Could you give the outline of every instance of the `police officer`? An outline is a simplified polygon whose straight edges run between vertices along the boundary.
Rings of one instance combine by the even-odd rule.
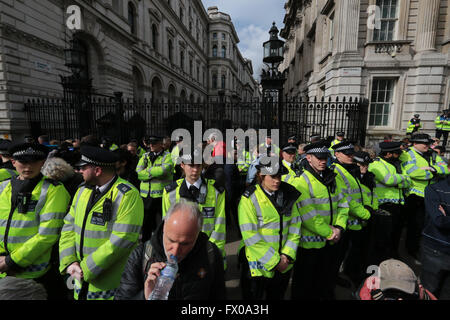
[[[264,296],[268,300],[280,300],[284,298],[293,265],[296,259],[296,254],[299,241],[301,224],[298,209],[298,204],[300,193],[292,186],[281,181],[281,176],[288,171],[280,162],[278,157],[272,157],[270,162],[265,155],[257,166],[257,184],[247,188],[242,197],[238,209],[239,225],[242,237],[239,249],[239,258],[241,269],[241,283],[243,300],[262,300]]]
[[[404,209],[405,197],[404,195],[412,183],[411,178],[402,171],[401,164],[399,158],[402,153],[401,146],[402,142],[382,142],[379,144],[380,150],[379,157],[375,158],[373,162],[369,164],[369,171],[374,174],[376,183],[375,192],[378,198],[379,208],[389,212],[392,218],[392,232],[390,244],[390,253],[392,257],[399,257],[398,251],[402,230],[406,220],[406,213]]]
[[[47,290],[48,299],[62,299],[61,288],[64,284],[52,262],[52,248],[57,243],[63,224],[63,220],[69,206],[70,196],[62,184],[44,177],[40,171],[47,157],[49,151],[46,146],[33,143],[22,143],[10,146],[9,152],[12,156],[12,162],[18,173],[18,177],[3,181],[0,185],[0,243],[0,279],[7,275],[22,278],[33,279],[42,284]]]
[[[182,149],[181,151],[183,141],[183,137],[179,136],[174,140],[176,144],[173,148],[171,152],[172,161],[174,168],[173,172],[174,172],[173,178],[174,180],[178,180],[182,175],[182,171],[179,164],[177,163],[178,159],[182,154],[181,155]]]
[[[446,147],[447,145],[448,136],[450,129],[450,110],[446,109],[448,110],[443,110],[442,114],[438,116],[435,120],[436,129],[436,133],[435,137],[439,139],[443,136],[443,142],[442,146]]]
[[[16,177],[17,177],[18,174],[11,160],[11,156],[9,153],[8,149],[11,147],[12,143],[10,140],[0,140],[0,161],[1,159],[0,166],[0,182],[9,179]]]
[[[442,176],[449,175],[449,170],[444,160],[438,155],[430,151],[430,145],[433,141],[428,134],[417,133],[412,135],[410,140],[414,146],[403,152],[400,158],[402,170],[411,177],[412,181],[409,191],[409,195],[406,199],[407,225],[406,247],[409,254],[417,260],[417,256],[419,248],[419,243],[423,226],[425,210],[424,203],[424,193],[425,187],[436,182]]]
[[[335,172],[326,166],[327,161],[330,155],[326,142],[322,140],[305,146],[306,157],[308,162],[300,178],[300,183],[298,189],[301,193],[299,211],[302,223],[299,249],[297,253],[298,258],[295,264],[292,282],[292,299],[333,299],[337,276],[336,272],[339,268],[337,261],[339,251],[338,244],[347,225],[349,206],[343,192],[344,185],[337,181]]]
[[[142,234],[142,241],[144,242],[150,239],[152,233],[161,222],[162,206],[162,199],[164,187],[173,182],[173,164],[171,155],[168,151],[164,151],[162,144],[162,138],[157,136],[151,136],[147,141],[150,147],[150,151],[144,154],[140,159],[136,169],[138,177],[141,182],[140,187],[140,193],[144,201],[145,213]]]
[[[78,300],[112,300],[116,289],[119,285],[122,273],[129,254],[137,244],[143,220],[143,202],[138,191],[132,184],[116,175],[115,167],[118,157],[115,153],[98,147],[90,146],[82,146],[81,151],[82,159],[76,164],[83,176],[85,183],[80,186],[72,202],[69,213],[65,216],[59,247],[61,275],[67,273],[74,278],[74,297]]]
[[[114,151],[118,149],[119,147],[112,141],[110,137],[103,137],[101,144],[101,147],[106,149],[110,151]]]
[[[412,135],[414,133],[419,131],[422,127],[422,125],[420,119],[420,115],[418,114],[414,114],[414,116],[408,123],[406,134],[408,135]]]
[[[282,159],[282,163],[286,168],[288,170],[287,174],[282,176],[282,181],[286,182],[296,187],[299,178],[301,174],[301,170],[298,165],[295,161],[297,153],[297,147],[293,144],[287,144],[282,146],[281,153]]]
[[[368,220],[371,215],[369,209],[363,206],[363,191],[360,180],[360,172],[359,168],[354,162],[353,157],[355,152],[354,147],[349,141],[344,141],[332,146],[336,159],[333,166],[334,170],[337,175],[336,179],[341,182],[345,186],[343,191],[346,195],[349,205],[349,216],[347,222],[347,231],[343,239],[340,256],[340,262],[344,261],[346,254],[347,258],[344,264],[349,266],[349,270],[353,271],[351,266],[357,264],[362,259],[360,247],[362,239],[362,235],[360,231],[362,228],[362,222]],[[359,283],[359,279],[356,279],[356,274],[347,274],[355,283]],[[346,271],[344,267],[344,272]]]
[[[226,232],[225,195],[225,188],[213,179],[206,179],[201,176],[203,164],[195,164],[193,156],[197,153],[189,153],[181,156],[181,167],[184,173],[185,177],[169,184],[164,188],[162,209],[164,217],[171,206],[178,202],[182,198],[198,203],[203,215],[203,224],[202,231],[207,234],[210,240],[221,250],[224,261],[224,265],[226,268],[226,254],[225,250]]]

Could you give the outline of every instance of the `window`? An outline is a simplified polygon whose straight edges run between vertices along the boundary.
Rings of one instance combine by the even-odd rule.
[[[215,44],[212,49],[212,55],[213,57],[217,57],[217,47]]]
[[[218,77],[217,79],[217,74],[213,74],[212,79],[212,87],[213,89],[217,89],[217,83]]]
[[[193,62],[191,58],[189,61],[189,72],[190,76],[193,76]]]
[[[172,64],[173,62],[173,44],[171,39],[169,39],[168,42],[168,54],[169,60]]]
[[[180,66],[183,71],[184,71],[184,61],[185,63],[184,59],[185,60],[184,56],[184,52],[185,51],[181,50],[180,55]]]
[[[213,39],[215,39],[216,41],[217,37],[217,33],[213,33]]]
[[[333,51],[333,47],[334,33],[334,12],[330,15],[329,20],[329,38],[328,51],[331,52]]]
[[[395,81],[394,79],[373,79],[371,101],[370,109],[369,122],[369,126],[388,126],[389,122],[389,115],[390,115],[393,103],[393,97]]]
[[[225,89],[226,80],[226,76],[224,75],[222,75],[221,78],[221,88],[224,89]]]
[[[222,46],[221,55],[222,58],[226,58],[226,47],[224,46]]]
[[[199,67],[197,64],[196,69],[196,80],[199,81],[200,80],[199,77]]]
[[[376,4],[380,9],[380,23],[381,29],[374,29],[373,36],[373,41],[389,41],[394,40],[394,34],[397,21],[398,20],[397,15],[397,0],[377,0]]]
[[[130,27],[130,30],[133,35],[136,35],[136,13],[134,5],[133,6],[132,2],[129,2],[128,5],[128,23]]]
[[[222,33],[222,40],[226,40],[226,36],[225,33]]]
[[[157,47],[158,41],[158,30],[156,25],[154,23],[152,26],[152,45],[153,49],[157,51],[158,49],[158,45]]]
[[[184,16],[184,10],[180,5],[179,12],[179,17],[182,22],[183,22]]]

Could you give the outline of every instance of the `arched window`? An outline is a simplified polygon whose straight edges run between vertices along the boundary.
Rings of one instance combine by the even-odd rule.
[[[158,29],[156,25],[154,23],[152,26],[152,46],[155,51],[158,51],[158,45],[157,47],[158,41]]]
[[[184,67],[185,59],[184,51],[182,49],[180,52],[180,66],[183,71],[184,71]]]
[[[173,44],[171,39],[169,39],[168,42],[168,57],[170,62],[173,63]]]
[[[221,54],[222,58],[226,58],[226,47],[224,46],[222,46],[222,48],[221,52],[222,50]]]
[[[213,57],[217,57],[217,50],[218,50],[216,45],[214,45],[212,49],[212,55]]]
[[[128,2],[128,23],[130,27],[130,30],[133,35],[136,35],[137,28],[136,27],[136,11],[134,6],[132,2]]]

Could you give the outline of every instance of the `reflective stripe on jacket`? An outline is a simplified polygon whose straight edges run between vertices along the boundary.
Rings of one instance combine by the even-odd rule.
[[[173,170],[174,168],[171,155],[168,151],[165,151],[155,159],[154,163],[151,163],[150,158],[150,153],[146,153],[139,161],[136,170],[138,174],[138,179],[141,180],[140,189],[140,195],[144,198],[150,195],[153,198],[158,198],[162,197],[164,187],[171,183],[173,179]]]

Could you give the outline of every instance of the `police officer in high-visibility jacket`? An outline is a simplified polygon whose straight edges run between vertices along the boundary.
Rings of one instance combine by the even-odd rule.
[[[439,139],[443,136],[443,141],[442,146],[446,147],[447,145],[448,137],[450,130],[450,110],[443,110],[442,114],[436,117],[435,122],[436,128],[436,132],[435,137]]]
[[[295,161],[297,154],[297,147],[293,144],[285,144],[281,149],[282,163],[288,171],[285,175],[282,176],[282,181],[286,182],[296,187],[300,176],[302,172],[298,167],[297,169],[297,164]]]
[[[82,159],[76,164],[83,176],[85,183],[80,186],[73,199],[69,212],[64,219],[59,248],[61,274],[67,273],[74,278],[74,297],[78,300],[113,300],[115,291],[120,283],[121,276],[129,254],[137,244],[143,220],[143,203],[138,191],[132,184],[116,175],[115,167],[118,157],[115,153],[94,146],[82,146],[81,151]]]
[[[344,192],[347,197],[349,205],[349,216],[347,222],[347,230],[343,238],[340,257],[339,258],[341,263],[347,255],[345,264],[356,264],[358,260],[362,259],[360,247],[363,235],[359,232],[362,228],[362,222],[369,219],[371,215],[369,209],[364,207],[363,200],[363,192],[360,180],[360,172],[359,168],[354,162],[353,157],[355,152],[354,147],[349,141],[344,141],[336,144],[332,147],[334,151],[336,159],[334,165],[334,170],[337,175],[336,179],[345,185]],[[347,274],[351,279],[353,274]]]
[[[12,146],[12,142],[9,140],[0,140],[0,182],[9,179],[13,178],[18,176],[18,174],[11,160],[11,156],[9,153],[8,149]]]
[[[150,147],[150,151],[146,153],[139,160],[136,170],[138,174],[138,178],[141,182],[140,187],[140,193],[144,201],[144,205],[145,211],[143,228],[142,233],[142,241],[146,241],[150,238],[152,233],[160,223],[162,218],[162,199],[164,187],[173,182],[173,164],[170,152],[164,151],[162,143],[162,137],[154,136],[150,136],[147,142]]]
[[[336,133],[336,137],[331,143],[329,149],[330,152],[332,157],[334,158],[334,149],[332,147],[337,144],[343,142],[345,138],[345,132],[343,131],[339,131]]]
[[[171,206],[178,202],[182,198],[197,203],[203,215],[203,225],[202,230],[217,247],[221,250],[224,261],[224,265],[226,268],[226,254],[225,250],[226,232],[225,197],[225,190],[224,186],[220,185],[213,179],[206,179],[201,176],[203,163],[195,163],[195,155],[193,159],[192,153],[181,155],[181,167],[186,177],[178,180],[165,187],[163,195],[163,218]]]
[[[307,163],[300,178],[299,190],[302,193],[300,197],[299,211],[302,223],[299,249],[297,253],[298,258],[295,264],[292,282],[292,299],[297,300],[334,299],[334,291],[336,284],[336,267],[339,250],[339,243],[347,224],[349,206],[342,189],[346,187],[336,180],[336,173],[326,166],[330,153],[327,146],[326,141],[322,140],[303,147],[306,153]]]
[[[247,188],[240,200],[238,211],[239,225],[242,237],[239,249],[239,258],[241,269],[241,287],[244,300],[279,300],[283,299],[288,285],[299,242],[301,225],[298,208],[300,193],[292,186],[281,181],[281,176],[288,171],[280,162],[278,157],[270,157],[264,156],[259,159],[257,178],[257,184]]]
[[[417,132],[422,128],[422,124],[420,119],[420,115],[418,114],[414,114],[413,118],[408,122],[408,124],[406,132],[407,135],[411,135]]]
[[[430,145],[433,141],[428,134],[416,133],[410,139],[414,146],[403,152],[400,158],[402,170],[412,178],[412,184],[409,190],[409,195],[406,199],[407,225],[406,247],[409,254],[417,260],[418,260],[419,243],[424,222],[425,207],[424,206],[424,193],[425,187],[436,182],[439,178],[449,174],[449,170],[444,160],[438,155],[430,151]]]
[[[0,185],[0,279],[7,275],[22,278],[33,279],[43,285],[46,289],[49,300],[62,299],[60,287],[64,285],[62,277],[58,273],[57,267],[53,265],[51,260],[53,246],[57,244],[63,224],[63,220],[69,206],[70,196],[62,184],[44,177],[40,171],[44,163],[49,151],[47,147],[39,144],[24,143],[11,146],[9,152],[12,156],[14,165],[19,175],[15,178],[3,181]]]
[[[408,214],[404,209],[405,199],[404,195],[412,183],[410,176],[402,172],[401,163],[399,158],[402,153],[401,146],[402,142],[382,142],[379,144],[380,150],[379,157],[375,158],[373,162],[369,164],[369,171],[374,174],[376,183],[375,192],[378,198],[379,208],[389,212],[392,218],[392,239],[390,244],[391,256],[395,258],[399,257],[398,249],[403,228],[406,222],[406,215]]]

